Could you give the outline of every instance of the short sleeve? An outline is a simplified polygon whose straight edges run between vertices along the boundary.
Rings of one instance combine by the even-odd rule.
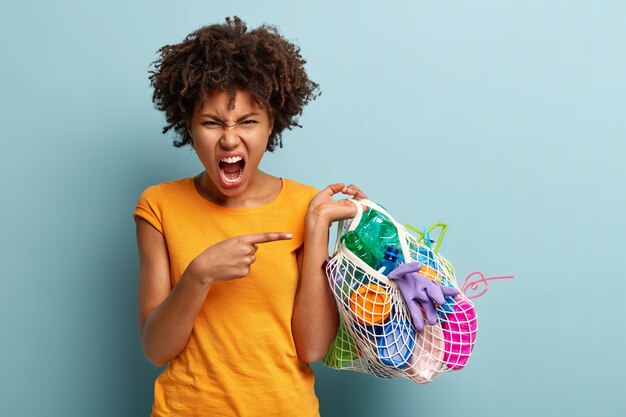
[[[139,197],[133,217],[136,222],[138,216],[140,217],[148,222],[162,234],[163,234],[163,228],[161,208],[161,192],[159,184],[146,188]]]
[[[304,194],[306,197],[306,204],[307,210],[311,201],[321,190],[317,189],[317,187],[309,185],[306,185],[304,189]]]
[[[321,190],[314,186],[310,186],[311,190],[310,189],[311,196],[311,200],[316,195],[322,191],[323,190]]]

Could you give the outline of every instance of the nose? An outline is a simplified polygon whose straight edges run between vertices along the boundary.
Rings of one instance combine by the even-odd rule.
[[[225,149],[233,149],[238,146],[241,139],[237,134],[235,129],[236,125],[234,126],[225,126],[223,135],[220,140],[221,145]]]

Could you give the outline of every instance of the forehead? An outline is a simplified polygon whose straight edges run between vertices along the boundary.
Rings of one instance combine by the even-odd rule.
[[[229,91],[225,90],[214,90],[207,93],[204,98],[204,102],[197,102],[197,112],[201,114],[206,113],[214,114],[219,116],[223,116],[231,114],[239,114],[251,112],[263,112],[262,107],[257,103],[252,95],[246,90],[236,90],[234,100],[230,102],[231,97]]]

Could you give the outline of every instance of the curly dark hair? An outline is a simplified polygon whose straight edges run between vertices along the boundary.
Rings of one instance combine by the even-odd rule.
[[[232,108],[237,89],[248,90],[258,104],[273,116],[274,124],[266,150],[272,152],[277,146],[282,148],[282,133],[285,128],[300,127],[297,119],[306,104],[320,95],[319,85],[308,78],[304,68],[306,61],[300,54],[300,48],[282,37],[275,26],[266,24],[250,31],[241,19],[234,15],[233,19],[226,17],[226,24],[215,24],[202,27],[188,35],[183,42],[173,45],[166,45],[159,49],[160,58],[151,63],[156,69],[150,72],[149,79],[154,90],[152,100],[157,109],[165,112],[167,124],[163,129],[164,134],[173,128],[179,138],[172,143],[177,148],[187,145],[194,146],[186,127],[185,120],[192,115],[196,104],[203,105],[206,92],[214,90],[229,91],[229,107]]]

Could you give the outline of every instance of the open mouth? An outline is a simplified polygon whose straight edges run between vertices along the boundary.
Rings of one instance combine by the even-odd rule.
[[[225,186],[229,186],[236,185],[240,183],[243,177],[244,170],[245,164],[245,160],[239,156],[222,159],[218,165],[220,177]]]

